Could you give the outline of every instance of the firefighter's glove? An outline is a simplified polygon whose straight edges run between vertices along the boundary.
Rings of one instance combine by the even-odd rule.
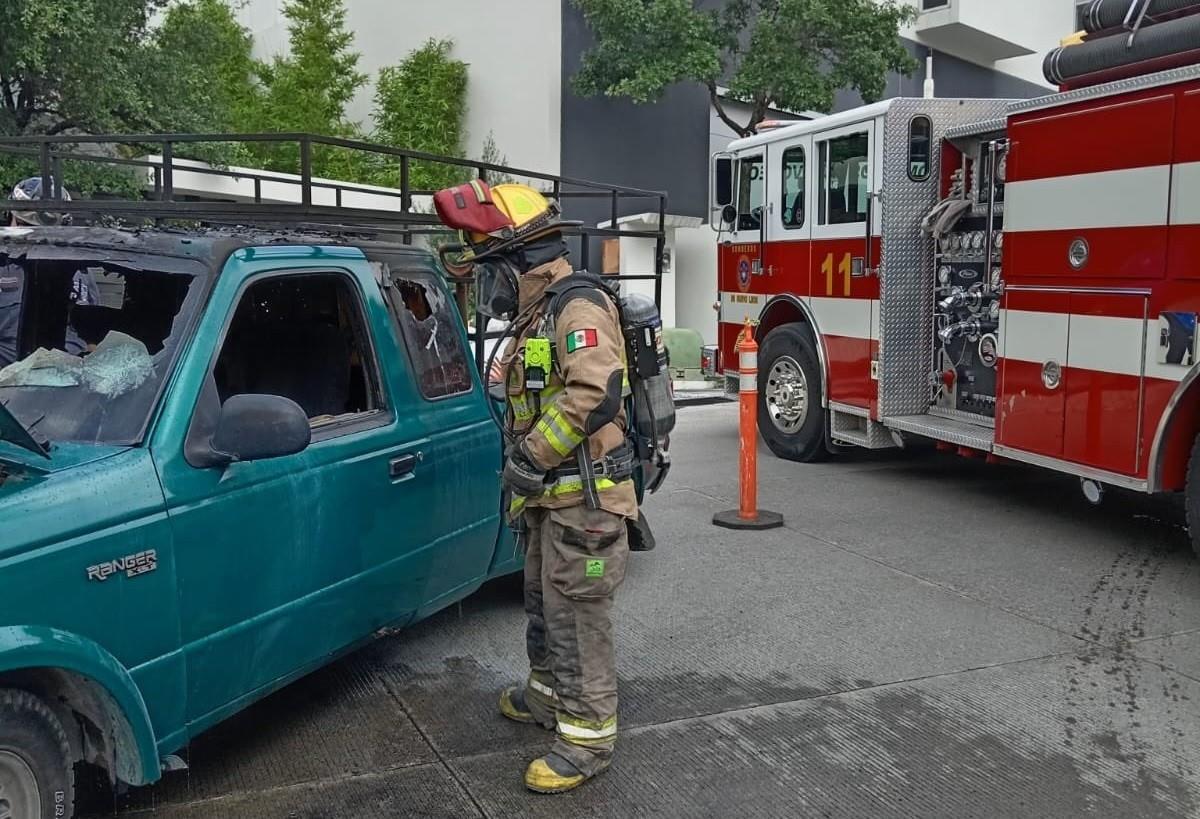
[[[546,470],[537,465],[529,455],[523,441],[510,448],[501,476],[503,484],[514,496],[529,497],[540,496],[545,490]]]

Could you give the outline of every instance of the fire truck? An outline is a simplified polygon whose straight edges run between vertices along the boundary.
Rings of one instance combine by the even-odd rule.
[[[1200,3],[1095,0],[1086,11],[1088,29],[1046,57],[1046,74],[1061,90],[1033,100],[893,99],[810,121],[780,125],[734,142],[712,159],[711,196],[718,237],[719,345],[705,353],[728,381],[736,380],[738,335],[750,318],[759,350],[759,429],[767,445],[779,457],[808,463],[849,447],[901,448],[918,436],[966,456],[1022,462],[1078,476],[1087,499],[1097,503],[1108,485],[1149,493],[1184,492],[1195,545],[1200,542],[1200,365],[1197,361],[1197,315],[1200,311],[1200,64]]]

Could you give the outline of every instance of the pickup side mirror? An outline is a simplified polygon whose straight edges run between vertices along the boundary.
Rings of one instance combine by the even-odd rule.
[[[242,394],[232,396],[224,403],[217,418],[216,429],[211,440],[211,457],[203,466],[219,466],[238,461],[253,461],[285,456],[303,451],[311,441],[311,428],[306,414],[300,406],[290,399],[281,396],[261,394]]]

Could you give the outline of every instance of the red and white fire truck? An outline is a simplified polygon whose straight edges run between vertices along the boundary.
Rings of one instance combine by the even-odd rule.
[[[1152,493],[1186,490],[1194,542],[1200,532],[1200,365],[1197,358],[1197,315],[1200,311],[1200,64],[1200,4],[1174,2],[1168,15],[1135,14],[1141,0],[1118,0],[1101,9],[1088,37],[1047,57],[1047,72],[1064,90],[1032,100],[893,99],[824,118],[777,127],[734,142],[712,162],[713,222],[719,222],[719,346],[708,353],[731,378],[737,371],[736,340],[747,316],[758,324],[760,433],[777,456],[800,461],[818,460],[841,447],[894,448],[919,435],[966,455],[1025,462],[1079,476],[1088,499],[1098,500],[1106,484]]]

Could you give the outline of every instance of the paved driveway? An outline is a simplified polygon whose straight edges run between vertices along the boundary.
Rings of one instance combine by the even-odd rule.
[[[286,689],[197,740],[190,750],[191,769],[120,800],[121,817],[264,817],[743,817],[1200,816],[1200,562],[1191,555],[1176,504],[1113,492],[1099,509],[1085,505],[1074,480],[1017,466],[994,466],[933,453],[860,453],[812,467],[760,457],[762,505],[785,513],[788,528],[767,533],[732,533],[710,526],[712,512],[736,505],[736,409],[724,404],[682,409],[670,485],[646,506],[661,541],[657,552],[635,556],[617,606],[623,731],[614,768],[576,793],[557,797],[535,797],[520,785],[524,765],[547,745],[540,729],[508,723],[494,711],[498,687],[523,677],[522,609],[515,584],[503,581],[406,632],[385,639]]]

